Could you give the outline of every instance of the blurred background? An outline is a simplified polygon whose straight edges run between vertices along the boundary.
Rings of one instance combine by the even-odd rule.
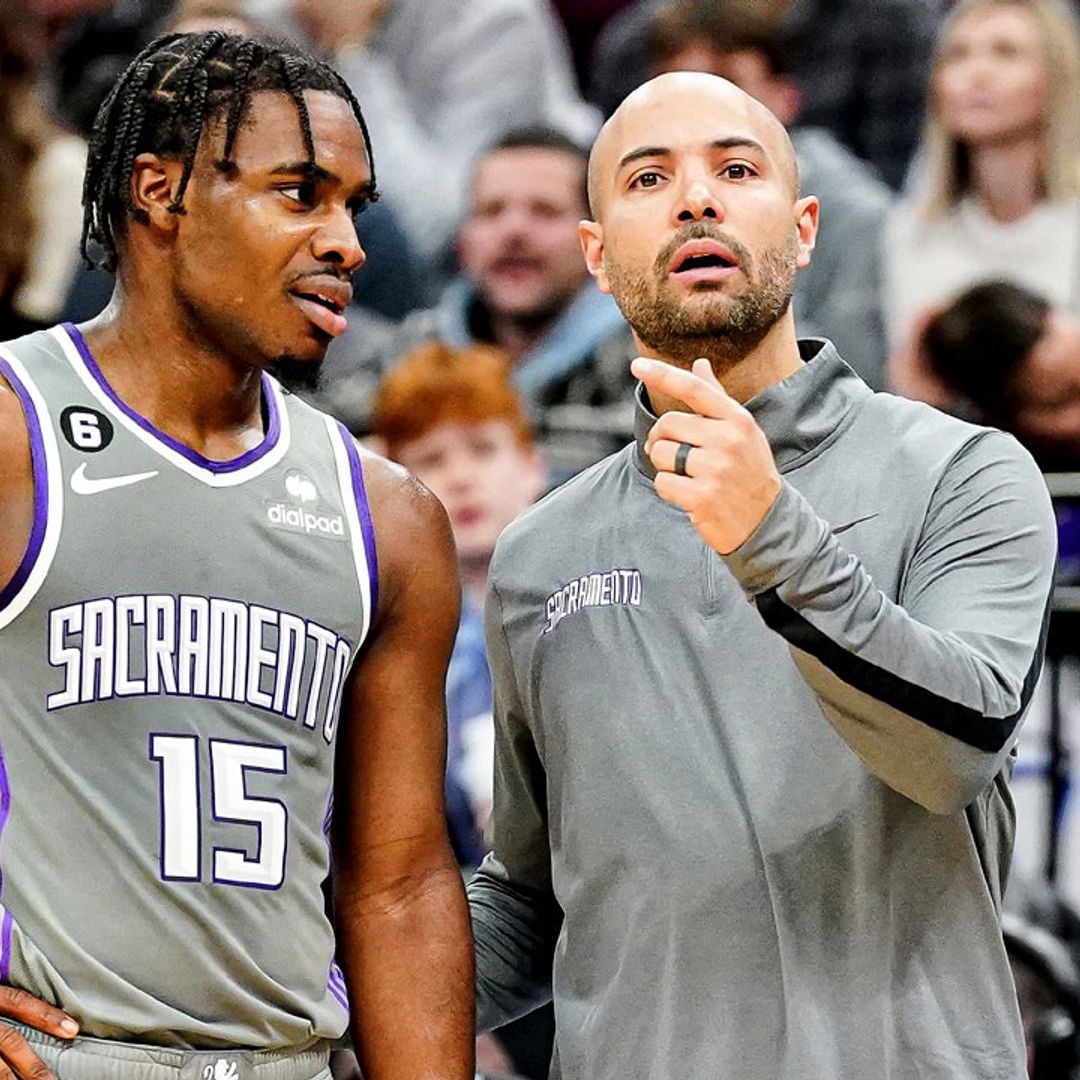
[[[1028,1040],[1030,1073],[1038,1079],[1080,1077],[1080,822],[1075,791],[1080,751],[1080,3],[1067,0],[286,0],[0,0],[0,340],[99,313],[111,295],[111,275],[80,263],[82,173],[96,110],[112,82],[141,47],[162,31],[218,28],[289,39],[335,63],[368,117],[383,200],[364,211],[359,228],[368,259],[358,276],[348,332],[332,345],[314,402],[342,419],[357,436],[411,468],[445,504],[455,530],[464,587],[463,615],[448,682],[447,818],[464,874],[483,857],[491,793],[491,684],[484,656],[481,613],[488,562],[500,530],[540,495],[631,439],[633,338],[612,300],[595,289],[580,255],[576,223],[586,215],[587,148],[603,120],[641,81],[667,70],[703,70],[727,77],[766,104],[790,129],[806,192],[821,198],[822,230],[811,267],[799,275],[793,304],[802,336],[828,336],[867,383],[1015,433],[1042,465],[1058,516],[1061,553],[1044,676],[1019,742],[1014,781],[1019,826],[1005,924]],[[480,1068],[490,1077],[547,1077],[551,1013],[542,1011],[479,1043]],[[336,1075],[356,1075],[348,1054],[340,1054]]]

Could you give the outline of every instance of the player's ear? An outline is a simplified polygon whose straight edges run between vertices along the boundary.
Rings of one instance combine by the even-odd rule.
[[[136,219],[143,223],[170,233],[176,227],[176,211],[169,208],[175,204],[183,169],[182,162],[163,158],[154,153],[144,153],[137,156],[133,165],[130,182],[131,197]]]
[[[588,271],[593,276],[602,292],[610,293],[611,291],[604,265],[604,251],[603,228],[598,222],[586,219],[579,222],[579,237]]]

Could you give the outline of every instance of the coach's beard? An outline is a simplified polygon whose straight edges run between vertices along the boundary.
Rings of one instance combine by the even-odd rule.
[[[740,244],[705,222],[696,222],[680,232],[658,256],[649,275],[628,274],[612,263],[605,266],[613,295],[624,316],[642,342],[666,359],[689,368],[697,358],[706,357],[724,367],[742,359],[758,345],[790,306],[796,270],[797,240],[794,234],[786,247],[765,249],[757,260]],[[714,238],[732,251],[747,282],[742,292],[733,296],[725,294],[726,285],[702,283],[691,297],[676,297],[668,268],[677,250],[690,239]]]

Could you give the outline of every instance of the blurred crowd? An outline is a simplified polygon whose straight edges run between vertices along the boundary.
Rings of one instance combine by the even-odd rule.
[[[802,335],[829,337],[866,383],[1014,432],[1048,473],[1080,473],[1080,6],[1072,0],[168,0],[0,0],[0,341],[61,321],[89,319],[108,303],[113,279],[80,255],[83,163],[97,108],[113,80],[146,42],[161,32],[216,28],[289,38],[334,61],[361,102],[370,128],[380,197],[358,221],[366,258],[345,335],[332,347],[314,401],[417,474],[442,500],[452,518],[464,585],[464,612],[449,676],[448,822],[463,867],[480,861],[491,798],[491,686],[484,656],[481,614],[488,561],[500,530],[547,490],[631,439],[633,338],[612,298],[598,291],[581,258],[577,222],[588,215],[586,176],[589,141],[624,95],[653,74],[676,70],[708,71],[731,80],[767,105],[791,131],[805,192],[821,198],[821,230],[812,263],[798,278],[793,304]],[[1069,743],[1078,742],[1077,633],[1058,633],[1053,678],[1024,731],[1018,769],[1018,875],[1007,923],[1032,1051],[1033,1076],[1069,1076],[1076,1070],[1080,1021],[1080,850],[1070,859]],[[482,1047],[490,1075],[545,1076],[543,1019]],[[1080,490],[1059,478],[1056,491],[1063,547],[1061,595],[1076,584]]]

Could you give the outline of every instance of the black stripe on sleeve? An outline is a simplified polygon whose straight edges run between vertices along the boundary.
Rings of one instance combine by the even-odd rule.
[[[919,686],[846,650],[820,631],[778,596],[775,588],[757,595],[756,604],[766,624],[794,646],[814,657],[845,683],[881,702],[939,731],[985,752],[997,752],[1005,745],[1031,699],[1041,670],[1051,609],[1049,598],[1044,612],[1039,643],[1023,683],[1019,708],[1013,715],[1002,718],[990,717]]]

